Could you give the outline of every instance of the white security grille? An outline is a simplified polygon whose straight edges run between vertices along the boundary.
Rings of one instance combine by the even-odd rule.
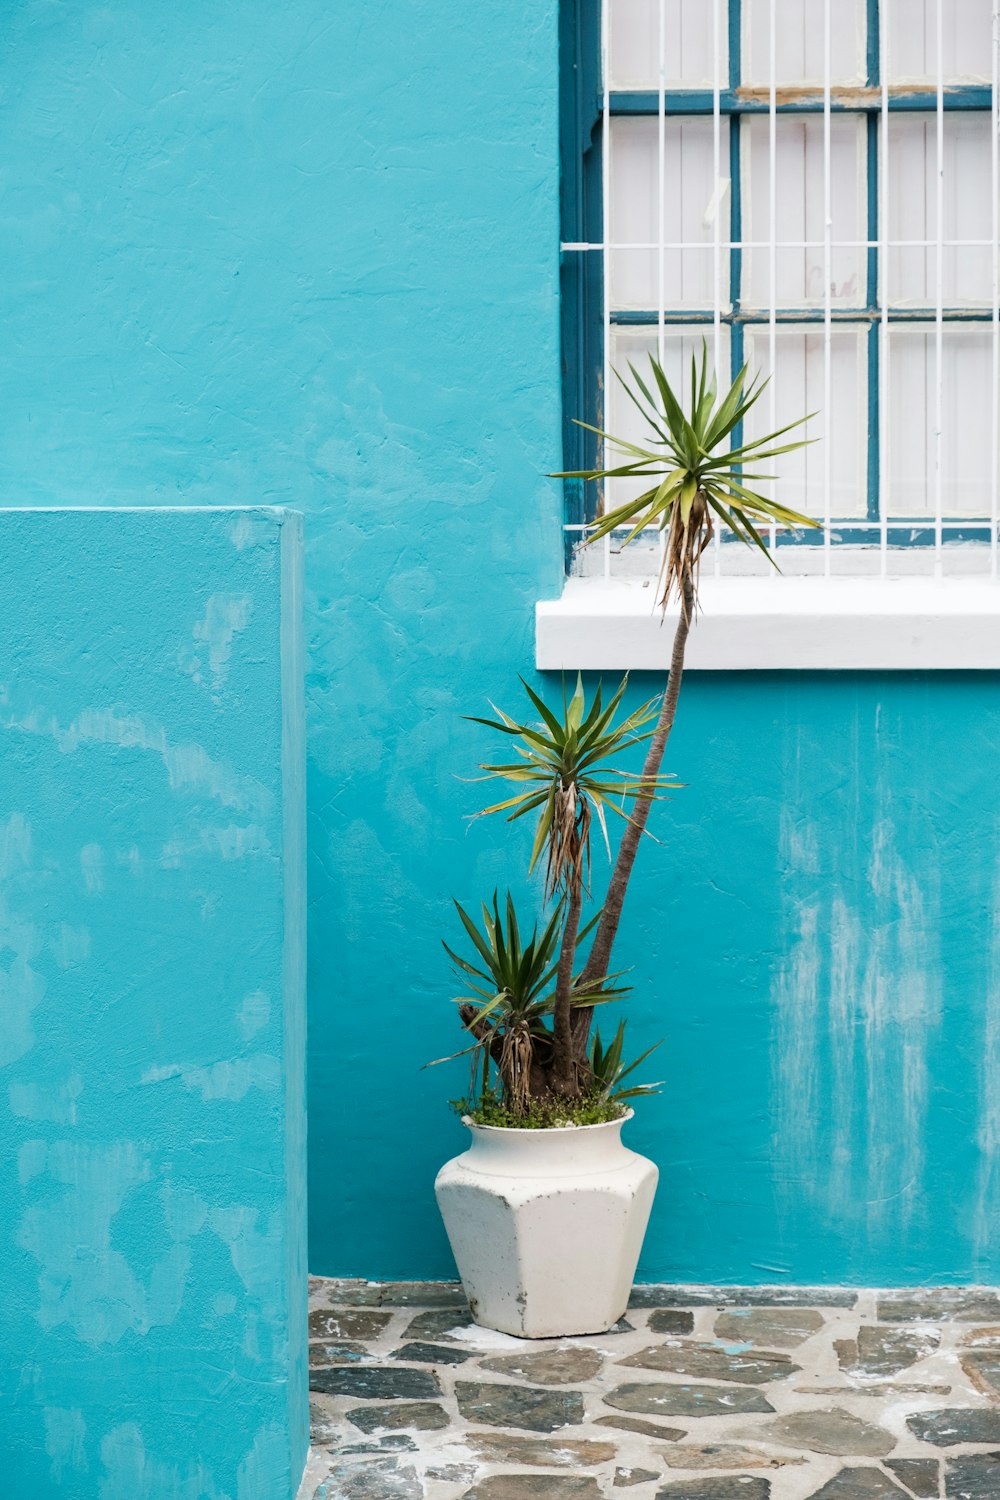
[[[771,529],[783,574],[997,574],[1000,488],[1000,173],[998,169],[999,0],[604,0],[600,25],[601,231],[562,246],[568,256],[599,256],[601,304],[587,313],[604,328],[599,426],[638,439],[642,424],[613,376],[653,351],[676,381],[705,340],[723,386],[744,361],[772,377],[746,435],[776,429],[808,409],[818,411],[807,434],[821,441],[780,461],[777,498],[822,520],[822,531],[803,538]],[[620,554],[614,538],[578,553],[577,570],[629,573],[656,570],[656,543]],[[714,572],[768,572],[764,559],[718,542]],[[615,481],[607,499],[625,498],[624,481]],[[568,527],[575,539],[587,531],[585,518]]]

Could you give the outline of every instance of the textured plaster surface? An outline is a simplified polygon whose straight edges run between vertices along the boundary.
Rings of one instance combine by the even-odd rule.
[[[466,824],[484,789],[464,781],[496,747],[461,715],[517,703],[516,673],[532,676],[534,602],[559,594],[561,494],[544,475],[560,466],[556,4],[551,0],[484,0],[475,6],[254,1],[113,7],[23,0],[6,8],[0,63],[0,125],[4,140],[0,299],[0,493],[5,504],[292,503],[307,514],[311,1266],[315,1271],[387,1276],[453,1274],[430,1189],[438,1166],[464,1143],[443,1102],[464,1088],[463,1068],[420,1070],[459,1046],[440,936],[457,932],[450,897],[473,903],[521,880],[530,841],[496,823]],[[662,1180],[639,1273],[642,1279],[892,1283],[1000,1278],[995,1222],[1000,1206],[1000,876],[998,870],[1000,699],[994,674],[788,674],[690,678],[667,762],[687,786],[657,811],[659,844],[643,850],[616,960],[631,973],[631,1045],[669,1039],[650,1065],[668,1086],[633,1122],[629,1142],[658,1162]],[[177,671],[206,704],[227,691],[253,623],[237,585],[194,613]],[[203,856],[265,858],[257,813],[226,801],[228,814],[196,839]],[[224,1088],[260,1092],[260,1059],[226,1079],[179,1050],[158,1060],[186,1100]],[[63,742],[87,763],[117,734],[142,752],[144,729],[103,705],[100,716],[58,723]],[[191,791],[246,800],[209,761],[181,761],[164,745],[165,764]],[[78,853],[84,891],[109,880],[109,854],[95,832]],[[26,1045],[35,995],[26,987],[10,1014],[8,1049]],[[46,1081],[45,1106],[69,1115],[77,1104],[71,1073]],[[86,939],[70,916],[58,950],[70,964]],[[26,1080],[18,1107],[40,1110],[39,1080]],[[662,685],[651,673],[630,688],[632,704]],[[193,857],[178,833],[169,834],[171,858]]]
[[[996,1290],[980,1289],[969,1299],[949,1289],[907,1295],[843,1289],[639,1287],[622,1325],[602,1337],[522,1341],[472,1325],[459,1288],[311,1280],[312,1453],[299,1500],[610,1500],[622,1490],[655,1500],[995,1500],[1000,1492],[1000,1326],[981,1321],[1000,1311]],[[344,1316],[369,1329],[354,1351],[333,1352],[322,1333]],[[424,1400],[408,1399],[412,1382],[422,1383]],[[430,1336],[428,1342],[411,1342],[413,1331]]]
[[[287,511],[143,510],[0,513],[0,737],[4,781],[0,822],[0,1312],[0,1489],[13,1500],[62,1495],[78,1500],[259,1500],[290,1495],[301,1473],[306,1447],[302,860],[303,754],[296,688],[301,519]]]

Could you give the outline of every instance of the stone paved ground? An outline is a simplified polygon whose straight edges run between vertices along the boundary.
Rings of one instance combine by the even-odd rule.
[[[637,1286],[625,1321],[610,1335],[528,1342],[474,1327],[457,1285],[313,1280],[311,1286],[312,1455],[299,1500],[611,1500],[627,1491],[639,1500],[978,1500],[1000,1500],[1000,1292],[982,1289],[870,1292]]]

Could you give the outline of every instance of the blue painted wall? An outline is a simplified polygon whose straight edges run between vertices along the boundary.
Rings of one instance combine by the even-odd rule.
[[[284,1500],[294,1495],[307,1447],[304,1101],[304,768],[300,683],[301,518],[278,510],[9,511],[0,516],[0,755],[3,767],[0,833],[0,1439],[3,1495],[103,1500]]]
[[[108,8],[18,0],[2,17],[0,120],[6,154],[0,210],[4,357],[0,364],[0,485],[10,503],[290,502],[306,510],[309,754],[311,1260],[314,1270],[376,1276],[442,1276],[452,1269],[430,1194],[436,1166],[463,1141],[443,1102],[462,1088],[462,1072],[419,1068],[456,1045],[449,975],[437,939],[451,929],[450,895],[471,901],[521,877],[526,847],[487,823],[465,824],[483,789],[465,783],[487,743],[460,715],[512,699],[533,655],[533,602],[559,590],[561,496],[542,475],[560,463],[555,0],[488,0],[464,8],[406,0],[344,9],[308,0]],[[994,963],[997,696],[994,678],[746,677],[691,679],[670,760],[690,786],[662,812],[664,846],[646,848],[619,956],[635,968],[635,1044],[664,1035],[665,1095],[643,1109],[631,1136],[662,1165],[662,1186],[640,1275],[740,1281],[997,1278],[1000,1259],[988,1233],[999,1190],[989,1168],[1000,1136],[1000,983]]]

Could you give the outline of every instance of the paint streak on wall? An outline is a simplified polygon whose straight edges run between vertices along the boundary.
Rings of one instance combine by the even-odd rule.
[[[1000,859],[997,860],[990,892],[989,915],[989,936],[984,1003],[983,1041],[979,1061],[979,1116],[978,1140],[980,1155],[974,1222],[974,1236],[977,1279],[989,1280],[994,1262],[1000,1212]]]
[[[925,1213],[930,1066],[942,1018],[939,879],[935,862],[918,859],[901,845],[902,814],[897,791],[878,775],[873,791],[877,814],[859,836],[831,837],[830,821],[793,807],[794,798],[781,809],[779,859],[782,870],[783,928],[793,934],[787,955],[779,955],[775,987],[773,1155],[786,1213],[806,1195],[828,1226],[846,1227],[863,1211],[864,1233],[880,1246],[895,1240],[903,1257],[914,1218]]]

